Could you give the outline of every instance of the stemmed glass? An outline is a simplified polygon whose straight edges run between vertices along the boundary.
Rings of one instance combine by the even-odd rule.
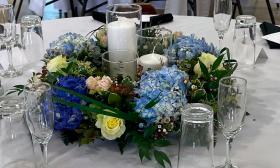
[[[219,46],[220,50],[222,48],[222,44],[221,44],[224,37],[224,34],[228,31],[230,24],[232,12],[232,0],[215,0],[214,3],[214,10],[213,19],[216,32],[217,31],[219,39]]]
[[[13,64],[12,53],[12,46],[14,42],[15,31],[15,22],[13,10],[13,6],[9,4],[10,5],[6,5],[0,4],[0,44],[2,45],[6,45],[7,52],[8,56],[8,65],[9,63],[7,70],[4,71],[1,75],[1,76],[9,78],[18,76],[22,74],[21,71],[17,71],[14,66]]]
[[[38,83],[30,87],[26,87],[25,90],[25,94],[26,114],[26,118],[27,124],[31,133],[32,137],[34,141],[40,144],[42,152],[43,152],[43,163],[41,167],[43,168],[47,168],[48,167],[47,158],[47,147],[48,143],[52,136],[54,128],[54,113],[51,92],[51,87],[49,84],[45,83]]]
[[[246,79],[245,79],[238,77],[225,77],[220,80],[219,84],[218,97],[218,111],[217,115],[219,123],[222,129],[222,132],[226,139],[226,160],[225,165],[219,166],[216,168],[236,168],[236,166],[232,165],[230,156],[231,144],[230,144],[232,140],[238,133],[241,129],[243,120],[245,114],[246,100],[246,95],[247,83]]]

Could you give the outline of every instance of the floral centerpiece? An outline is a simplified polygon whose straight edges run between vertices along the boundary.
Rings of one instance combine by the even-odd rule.
[[[102,71],[101,66],[101,52],[105,51],[107,46],[106,30],[102,28],[97,31],[95,38],[87,38],[75,33],[67,33],[61,36],[55,41],[51,43],[44,61],[46,65],[42,68],[42,72],[34,74],[30,82],[35,82],[42,81],[50,83],[53,87],[53,98],[55,102],[55,129],[61,132],[65,144],[77,142],[81,144],[93,143],[97,139],[114,140],[118,145],[122,153],[126,145],[130,142],[134,143],[138,148],[139,156],[141,160],[155,158],[160,165],[171,164],[167,154],[161,151],[159,147],[164,147],[170,145],[168,138],[168,134],[178,132],[180,123],[180,111],[187,102],[200,102],[209,104],[216,110],[218,81],[223,77],[231,75],[236,68],[236,61],[232,60],[229,55],[228,49],[223,49],[220,54],[213,44],[208,44],[204,39],[197,38],[195,35],[185,36],[180,33],[174,33],[174,43],[172,47],[172,56],[177,60],[177,64],[169,67],[164,67],[159,70],[152,70],[144,72],[139,72],[139,77],[135,82],[128,77],[122,76],[112,78]],[[16,86],[15,91],[20,91],[23,86]]]

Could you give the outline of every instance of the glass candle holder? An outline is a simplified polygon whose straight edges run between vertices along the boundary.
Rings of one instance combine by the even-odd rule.
[[[137,46],[136,31],[141,28],[142,24],[142,10],[141,6],[134,4],[113,4],[115,5],[110,5],[107,7],[106,14],[107,35],[108,39],[108,49],[109,51],[118,50],[126,50],[130,52],[137,52]]]
[[[172,44],[172,31],[164,28],[158,27],[150,27],[152,28],[147,28],[138,30],[137,33],[137,52],[140,58],[139,59],[139,64],[144,67],[143,68],[144,71],[150,69],[158,69],[162,67],[163,65],[167,65],[168,63],[168,54],[171,48]]]
[[[205,104],[194,103],[192,104],[188,104],[186,109],[182,110],[181,123],[181,133],[179,147],[178,164],[177,168],[210,168],[214,167],[213,162],[213,111],[211,107]]]
[[[40,61],[43,57],[45,53],[44,47],[43,36],[42,30],[41,19],[39,16],[33,15],[26,15],[21,18],[21,24],[20,22],[21,32],[21,36],[22,46],[24,50],[24,52],[29,63],[30,62],[36,62]]]
[[[133,52],[125,50],[116,50],[114,51],[110,51],[103,53],[102,58],[102,65],[103,71],[111,77],[117,77],[121,75],[123,77],[129,77],[133,80],[135,80],[137,72],[137,54]]]
[[[236,59],[237,59],[238,63],[238,69],[251,68],[253,68],[255,64],[256,58],[255,52],[256,48],[255,39],[256,41],[256,18],[255,16],[247,15],[241,15],[236,17],[236,21],[235,26],[233,40],[233,54]]]
[[[114,5],[109,5],[106,10],[106,23],[107,25],[111,23],[111,22],[120,21],[131,21],[135,23],[137,29],[141,29],[142,27],[142,8],[140,5],[134,4],[112,4]]]

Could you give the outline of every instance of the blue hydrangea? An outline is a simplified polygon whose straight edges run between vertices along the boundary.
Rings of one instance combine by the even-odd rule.
[[[149,124],[159,121],[160,118],[164,116],[167,117],[172,117],[170,116],[177,117],[179,114],[179,108],[183,106],[187,102],[186,95],[186,86],[184,82],[188,77],[186,73],[178,69],[176,65],[171,67],[164,67],[160,70],[154,71],[148,71],[143,74],[139,83],[139,87],[135,91],[140,97],[135,99],[136,104],[135,111],[139,113],[142,118]],[[146,109],[145,106],[152,100],[158,98],[159,102],[151,108]]]
[[[54,41],[49,44],[49,49],[47,49],[47,57],[49,57],[51,58],[56,56],[59,55],[71,56],[73,54],[78,54],[82,51],[89,51],[98,50],[99,52],[99,48],[96,46],[96,42],[91,38],[89,39],[79,34],[69,32],[65,34],[58,37],[58,39]]]
[[[64,105],[59,103],[55,103],[54,105],[55,111],[55,128],[56,130],[69,129],[73,129],[78,128],[83,118],[83,114],[82,113],[79,109],[70,107]],[[65,76],[66,77],[61,77],[58,79],[57,86],[63,87],[66,88],[73,90],[78,93],[82,94],[86,94],[87,91],[86,86],[86,79],[81,77]],[[77,103],[81,103],[81,99],[61,90],[55,89],[54,89],[53,93],[54,95],[67,101],[69,101]]]
[[[208,44],[205,40],[204,38],[199,39],[193,34],[189,36],[181,36],[175,40],[174,44],[172,46],[172,51],[171,51],[173,59],[175,59],[174,58],[178,60],[191,59],[200,56],[201,52],[210,53],[214,55],[218,55],[218,50],[212,43]]]

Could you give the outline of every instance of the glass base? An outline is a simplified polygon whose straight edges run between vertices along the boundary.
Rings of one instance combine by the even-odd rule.
[[[12,78],[17,77],[23,74],[22,73],[22,72],[17,70],[13,67],[9,67],[7,70],[3,71],[0,75],[5,78]]]
[[[15,161],[5,165],[4,166],[3,168],[36,168],[34,163],[30,161],[24,160],[17,160],[19,161]]]
[[[230,164],[228,165],[221,165],[214,167],[217,168],[240,168],[234,165]]]

